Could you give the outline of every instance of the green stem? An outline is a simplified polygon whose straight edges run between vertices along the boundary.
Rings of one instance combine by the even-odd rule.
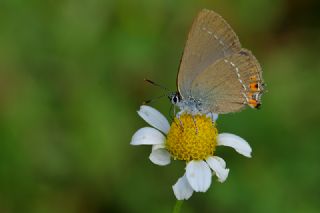
[[[180,213],[181,207],[183,203],[183,200],[177,200],[173,210],[173,213]]]

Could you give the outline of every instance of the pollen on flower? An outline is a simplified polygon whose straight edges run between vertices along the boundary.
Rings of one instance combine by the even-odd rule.
[[[182,114],[179,118],[175,118],[168,133],[166,143],[166,147],[174,159],[189,161],[194,160],[203,160],[214,153],[216,145],[216,138],[218,133],[217,129],[211,119],[205,115],[198,115]]]

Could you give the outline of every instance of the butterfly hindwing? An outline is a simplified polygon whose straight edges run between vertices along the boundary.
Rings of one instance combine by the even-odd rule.
[[[193,80],[191,87],[191,96],[199,99],[202,104],[202,108],[208,112],[212,112],[220,114],[239,111],[248,105],[254,108],[258,107],[260,104],[260,98],[263,91],[263,82],[261,74],[261,67],[250,51],[243,49],[237,53],[223,58],[210,65]]]

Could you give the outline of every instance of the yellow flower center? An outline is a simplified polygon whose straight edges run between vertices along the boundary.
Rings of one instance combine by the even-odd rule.
[[[214,153],[216,145],[216,138],[218,133],[217,129],[211,119],[205,115],[197,115],[193,116],[189,114],[182,114],[179,118],[175,118],[168,133],[166,143],[166,147],[174,159],[189,161],[194,160],[203,160]]]

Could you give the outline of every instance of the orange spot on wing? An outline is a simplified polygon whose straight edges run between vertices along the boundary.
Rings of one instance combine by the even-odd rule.
[[[253,81],[257,81],[257,77],[254,75],[252,76],[250,76],[250,80]]]
[[[259,86],[257,82],[253,82],[255,83],[250,83],[249,86],[250,90],[254,92],[258,91],[259,90]]]
[[[253,108],[259,108],[260,104],[261,105],[257,100],[251,99],[250,98],[248,105]]]

